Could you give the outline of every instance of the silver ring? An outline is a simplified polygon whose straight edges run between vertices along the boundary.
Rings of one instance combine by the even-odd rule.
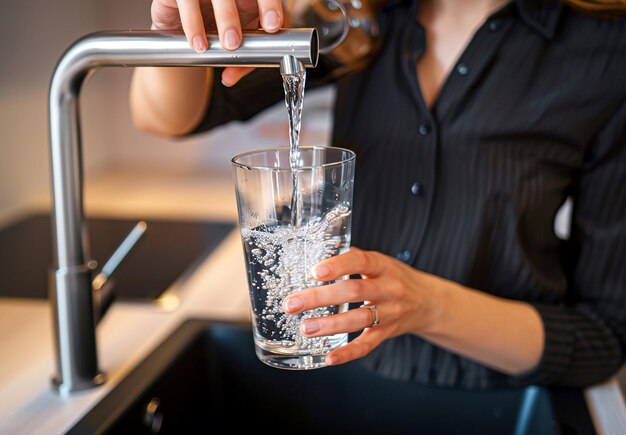
[[[376,305],[370,304],[364,304],[359,307],[361,308],[365,308],[369,310],[371,314],[372,318],[372,321],[369,327],[370,328],[377,326],[379,324],[379,320]]]

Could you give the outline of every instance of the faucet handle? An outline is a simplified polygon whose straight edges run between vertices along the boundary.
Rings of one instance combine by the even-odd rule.
[[[110,278],[113,273],[143,235],[147,228],[147,224],[143,221],[139,221],[133,228],[107,261],[101,270],[92,281],[92,287],[94,303],[94,310],[95,322],[98,323],[111,305],[114,299],[113,286],[113,282]],[[95,260],[93,266],[91,261],[89,265],[95,267]]]
[[[112,274],[127,255],[136,244],[145,232],[147,228],[147,224],[143,221],[139,221],[133,228],[110,257],[104,265],[102,269],[92,281],[92,286],[95,291],[100,290],[106,283]]]

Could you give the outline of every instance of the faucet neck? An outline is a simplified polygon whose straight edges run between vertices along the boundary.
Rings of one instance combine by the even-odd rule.
[[[271,35],[261,31],[245,32],[242,47],[234,52],[222,48],[216,35],[208,35],[209,49],[201,54],[191,51],[183,34],[158,31],[101,32],[88,35],[72,45],[60,59],[52,77],[49,96],[49,122],[53,209],[52,220],[54,270],[52,271],[50,296],[54,309],[55,338],[57,369],[54,383],[60,392],[67,393],[101,384],[105,379],[98,369],[96,347],[91,271],[87,264],[89,259],[88,241],[83,208],[83,172],[81,139],[79,117],[79,94],[84,81],[95,68],[107,66],[234,66],[278,67],[287,54],[307,67],[316,66],[318,58],[317,33],[315,29],[287,29]]]

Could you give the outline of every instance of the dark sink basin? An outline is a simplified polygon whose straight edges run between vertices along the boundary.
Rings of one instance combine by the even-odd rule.
[[[147,231],[113,274],[115,300],[140,302],[156,300],[182,277],[192,272],[195,267],[212,252],[234,228],[233,223],[223,222],[147,219],[143,218],[125,219],[89,216],[87,220],[92,258],[99,261],[101,266],[108,259],[139,219],[147,221]],[[52,255],[50,215],[44,214],[34,214],[26,217],[0,230],[0,297],[47,299],[48,295],[48,276]]]
[[[385,379],[369,372],[357,362],[337,367],[308,371],[285,371],[269,367],[258,361],[254,353],[250,325],[190,320],[184,323],[95,407],[70,430],[70,434],[116,433],[232,433],[252,426],[255,433],[317,433],[368,434],[372,433],[453,434],[528,434],[595,433],[579,390],[551,391],[539,387],[481,392],[474,392],[432,388]]]

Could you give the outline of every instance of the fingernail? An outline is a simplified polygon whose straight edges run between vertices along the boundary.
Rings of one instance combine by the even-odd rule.
[[[304,302],[302,298],[298,297],[295,297],[287,299],[284,302],[284,310],[287,312],[292,312],[297,311],[303,308],[304,304]]]
[[[223,80],[221,80],[222,85],[226,87],[230,87],[231,85],[227,83]]]
[[[200,35],[196,35],[193,39],[193,46],[194,50],[198,53],[202,53],[206,51],[207,48],[204,40]]]
[[[263,26],[266,30],[273,30],[278,28],[279,24],[279,17],[278,13],[274,10],[270,10],[265,13],[264,17]]]
[[[225,48],[228,49],[233,50],[237,48],[239,44],[239,37],[237,31],[233,29],[230,29],[225,32],[224,37]]]
[[[320,329],[319,322],[314,320],[308,320],[308,321],[301,323],[301,327],[304,334],[310,334],[318,332]]]
[[[339,363],[340,360],[339,357],[332,355],[332,356],[330,355],[326,357],[326,361],[327,365],[335,365],[335,364]]]
[[[326,276],[330,273],[330,269],[328,266],[324,265],[315,265],[312,270],[312,274],[315,279],[320,279]]]

